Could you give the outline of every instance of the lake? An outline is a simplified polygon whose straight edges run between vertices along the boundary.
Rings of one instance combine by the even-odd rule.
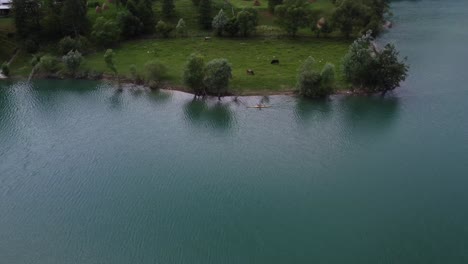
[[[233,99],[194,101],[191,95],[178,92],[148,92],[132,89],[119,93],[109,85],[88,81],[36,81],[32,84],[0,82],[0,263],[63,264],[175,263],[468,263],[468,75],[466,71],[468,59],[468,2],[464,0],[428,1],[394,1],[394,28],[379,41],[395,43],[411,65],[410,76],[399,90],[384,97],[337,96],[325,101],[310,101],[288,96],[245,97],[234,103]],[[272,108],[259,110],[245,107],[257,104],[262,99]]]

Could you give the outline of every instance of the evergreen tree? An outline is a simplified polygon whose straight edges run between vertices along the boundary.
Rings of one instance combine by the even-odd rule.
[[[221,36],[223,31],[224,31],[224,27],[225,27],[228,21],[228,19],[223,10],[224,9],[221,9],[218,14],[214,17],[212,22],[212,26],[218,36]]]
[[[21,0],[13,0],[13,16],[17,34],[19,38],[24,39],[28,38],[30,40],[38,39],[37,38],[41,29],[40,23],[41,15],[39,1]]]
[[[176,33],[177,35],[182,37],[187,36],[187,27],[185,21],[181,18],[178,22],[176,28]]]
[[[201,27],[201,28],[206,30],[211,29],[212,23],[212,17],[211,15],[212,11],[212,7],[211,0],[201,0],[199,6],[199,23]]]
[[[175,9],[174,0],[163,0],[162,5],[162,14],[164,18],[169,19],[173,17],[175,13]]]
[[[89,22],[86,15],[87,8],[86,5],[86,0],[65,0],[63,5],[62,16],[62,20],[61,18],[63,28],[63,32],[68,35],[74,34],[77,38],[80,34],[85,35],[89,32]]]

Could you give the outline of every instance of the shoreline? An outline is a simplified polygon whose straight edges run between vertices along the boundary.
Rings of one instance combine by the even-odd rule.
[[[144,84],[138,84],[126,78],[122,78],[120,81],[120,88],[116,88],[116,90],[122,89],[128,89],[132,87],[141,87],[149,91],[155,91],[159,90],[168,91],[175,91],[195,95],[192,91],[186,87],[182,86],[174,85],[169,83],[165,83],[161,88],[157,89],[152,89]],[[224,95],[221,97],[238,97],[261,96],[273,96],[277,95],[290,96],[300,96],[296,89],[291,89],[280,91],[273,91],[263,90],[255,91],[247,89],[240,94],[236,94],[231,92]],[[81,80],[106,82],[106,83],[118,85],[113,77],[107,76],[105,75],[98,79],[92,78],[66,78],[58,76],[52,76],[40,76],[32,77],[32,80]],[[365,96],[374,95],[358,90],[343,89],[339,89],[335,91],[329,96],[339,95],[356,96],[356,95]],[[20,76],[15,76],[11,77],[7,77],[1,80],[11,80],[13,81],[26,80],[27,78]],[[216,97],[216,95],[211,95],[209,94],[205,96],[212,97]]]

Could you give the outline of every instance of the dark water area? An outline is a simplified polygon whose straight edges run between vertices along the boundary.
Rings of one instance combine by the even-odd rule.
[[[192,95],[176,92],[151,93],[129,89],[120,94],[107,84],[84,81],[37,81],[32,84],[0,82],[0,263],[68,264],[73,263],[337,263],[468,263],[468,111],[466,105],[468,94],[466,67],[468,60],[468,2],[464,0],[430,1],[394,1],[394,28],[379,41],[395,43],[411,65],[410,76],[401,89],[387,97],[334,97],[327,101],[309,101],[287,96],[247,97],[236,103],[232,99],[193,101]],[[261,110],[246,108],[264,99],[273,107]]]

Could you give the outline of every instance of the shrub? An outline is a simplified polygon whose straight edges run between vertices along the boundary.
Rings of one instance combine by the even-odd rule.
[[[66,70],[74,76],[82,63],[83,59],[82,54],[78,51],[69,51],[67,54],[62,57],[62,60],[66,68]]]
[[[210,93],[217,94],[219,99],[222,94],[224,94],[227,92],[229,84],[229,80],[232,76],[232,69],[230,63],[225,59],[214,59],[207,64],[205,68],[205,76],[203,81],[205,86]]]
[[[106,64],[107,67],[116,75],[117,75],[117,70],[115,64],[114,55],[115,55],[112,49],[107,49],[104,55],[104,60]]]
[[[177,36],[178,36],[182,37],[187,36],[187,27],[185,21],[181,18],[178,22],[176,28],[176,32]]]
[[[74,39],[69,36],[66,36],[59,41],[59,51],[63,56],[63,54],[67,54],[69,51],[80,50],[81,48],[81,42],[78,40]]]
[[[102,17],[97,18],[93,27],[92,35],[99,46],[103,47],[107,47],[115,45],[118,41],[120,37],[120,29],[115,21],[111,20],[107,20]]]
[[[97,80],[101,79],[103,74],[101,73],[103,72],[92,70],[90,70],[87,75],[88,78],[93,80]]]
[[[135,65],[133,63],[129,68],[130,76],[133,82],[133,83],[137,84],[141,84],[143,80],[142,79],[141,75],[139,74]]]
[[[9,66],[7,62],[4,62],[1,67],[1,73],[2,71],[3,75],[8,76],[10,75],[10,70]]]
[[[145,80],[147,85],[152,89],[156,89],[160,88],[164,80],[168,79],[167,71],[166,67],[162,64],[154,60],[145,64]]]
[[[330,94],[333,92],[335,83],[335,67],[334,65],[330,63],[326,63],[321,72],[321,89],[324,93],[324,95]]]
[[[82,53],[84,53],[88,51],[90,46],[89,42],[87,38],[83,36],[79,36],[76,38],[72,38],[69,36],[62,38],[59,42],[59,46],[58,44],[59,51],[62,55],[66,54],[70,51],[79,51]]]
[[[59,61],[56,57],[49,55],[45,55],[40,58],[38,63],[36,65],[39,71],[45,74],[51,74],[56,73],[59,69]]]
[[[189,57],[185,65],[183,74],[183,78],[184,84],[188,86],[196,95],[200,95],[204,93],[204,84],[203,84],[205,65],[204,58],[201,54],[192,53]]]
[[[169,37],[171,32],[175,29],[174,28],[172,25],[168,24],[161,20],[157,23],[157,24],[155,28],[157,35],[158,35],[165,38]]]

